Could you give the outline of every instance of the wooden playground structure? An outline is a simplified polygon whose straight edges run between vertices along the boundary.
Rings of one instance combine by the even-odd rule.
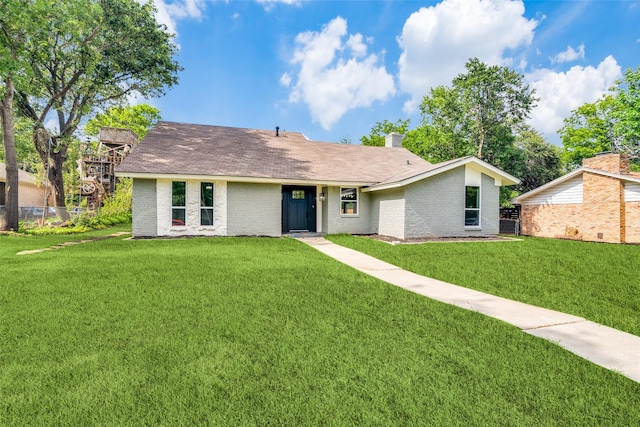
[[[80,196],[87,199],[87,208],[91,210],[99,208],[104,198],[115,190],[117,179],[115,175],[115,169],[122,161],[138,144],[138,137],[132,130],[119,128],[103,127],[99,133],[99,144],[96,150],[82,155],[80,170],[81,185],[80,190]]]

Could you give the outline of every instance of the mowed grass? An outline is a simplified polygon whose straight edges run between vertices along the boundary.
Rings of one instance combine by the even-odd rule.
[[[640,245],[619,245],[599,243],[525,237],[522,241],[434,243],[411,245],[393,245],[364,237],[336,235],[328,237],[334,242],[366,253],[413,272],[466,287],[511,299],[572,314],[640,336]]]
[[[136,241],[109,239],[31,255],[15,256],[16,251],[38,247],[32,238],[0,236],[0,425],[384,425],[637,425],[640,421],[640,384],[588,362],[549,342],[527,335],[511,326],[479,314],[439,303],[371,278],[330,259],[299,242],[288,239],[248,238],[204,238]]]

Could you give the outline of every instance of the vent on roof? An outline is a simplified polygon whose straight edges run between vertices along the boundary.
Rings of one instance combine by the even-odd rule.
[[[278,137],[279,135],[279,128],[280,130],[279,126],[276,126],[275,129],[276,133],[275,131],[275,136]]]

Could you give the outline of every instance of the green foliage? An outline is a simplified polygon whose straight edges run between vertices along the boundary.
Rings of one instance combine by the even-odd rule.
[[[70,226],[64,226],[46,225],[40,226],[33,224],[21,223],[19,227],[19,232],[25,234],[37,236],[52,235],[65,235],[85,233],[92,230],[105,228],[104,226],[98,225],[75,224]]]
[[[370,135],[361,137],[361,141],[362,145],[371,146],[385,146],[385,136],[393,132],[405,135],[407,131],[410,122],[409,118],[405,120],[399,119],[395,123],[385,120],[382,122],[377,122],[371,130]]]
[[[44,224],[32,223],[21,223],[19,226],[19,231],[26,234],[37,235],[73,234],[102,229],[113,225],[130,223],[132,218],[132,179],[124,178],[119,181],[115,192],[105,199],[103,206],[97,214],[91,211],[85,210],[77,214],[72,215],[69,221],[61,222],[58,220]]]
[[[558,147],[546,141],[539,133],[529,126],[524,126],[519,130],[516,140],[518,150],[514,157],[519,156],[518,160],[514,162],[516,169],[514,172],[521,180],[520,184],[516,187],[518,192],[524,193],[539,187],[561,176],[565,171],[561,156],[563,151]]]
[[[450,155],[449,159],[466,155],[473,155],[509,172],[514,169],[512,157],[516,128],[522,124],[537,101],[534,95],[534,90],[525,85],[523,76],[505,67],[489,66],[472,57],[466,64],[467,72],[454,78],[451,87],[442,86],[431,89],[430,94],[425,96],[420,106],[423,118],[421,126],[427,128],[423,135],[436,138],[424,143],[437,153],[435,157],[443,158],[442,152]]]
[[[584,104],[572,112],[571,116],[564,119],[563,127],[559,131],[564,149],[562,156],[564,162],[570,170],[580,167],[584,158],[592,157],[601,152],[611,151],[612,147],[612,142],[615,137],[612,116],[612,112],[616,107],[616,100],[612,95],[608,95],[595,102]]]
[[[29,120],[19,116],[14,118],[16,154],[18,167],[22,170],[43,178],[43,168],[42,163],[32,141],[32,125]],[[4,161],[4,150],[0,150],[0,160]],[[0,133],[0,144],[2,144],[2,136]]]
[[[103,205],[100,210],[100,217],[104,220],[111,218],[120,222],[125,222],[120,219],[127,218],[126,221],[130,221],[132,213],[133,180],[130,178],[121,178],[117,184],[115,191],[104,200]]]
[[[626,69],[624,76],[610,92],[594,103],[587,103],[573,111],[571,116],[565,119],[563,128],[559,130],[564,148],[563,157],[568,166],[575,168],[580,167],[584,158],[592,157],[600,152],[613,151],[628,155],[632,160],[637,168],[640,163],[640,66],[636,70]]]
[[[130,129],[138,136],[139,140],[142,140],[150,128],[154,126],[161,118],[160,110],[147,104],[140,104],[132,106],[120,106],[110,107],[103,113],[99,113],[87,122],[84,128],[86,135],[97,136],[101,127],[112,127]]]
[[[47,164],[47,156],[51,158],[48,178],[55,188],[57,206],[63,206],[65,193],[62,166],[77,126],[93,109],[120,102],[133,92],[145,97],[161,96],[165,89],[177,84],[177,74],[180,68],[174,59],[177,49],[165,27],[158,25],[155,19],[155,9],[152,2],[141,3],[129,0],[71,0],[62,2],[50,0],[35,0],[21,5],[33,23],[25,35],[23,46],[30,61],[20,71],[32,76],[28,84],[18,84],[16,101],[22,114],[33,121],[35,146],[43,162]],[[54,112],[59,121],[57,134],[51,134],[43,125],[49,114]],[[51,150],[47,147],[51,140]]]
[[[636,161],[640,160],[640,65],[636,70],[628,69],[625,71],[623,80],[619,81],[617,86],[613,90],[616,95],[616,107],[612,112],[612,117],[614,121],[615,133],[616,138],[613,139],[613,146],[616,151],[626,154]]]

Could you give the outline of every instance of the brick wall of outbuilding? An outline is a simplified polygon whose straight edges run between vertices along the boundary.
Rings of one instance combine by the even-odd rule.
[[[625,230],[625,241],[628,243],[640,243],[640,202],[626,202],[625,205],[625,215],[626,219]]]
[[[582,239],[582,204],[562,204],[552,205],[548,204],[546,205],[523,205],[521,208],[521,228],[522,234],[526,235],[542,237],[559,238]]]
[[[586,172],[583,175],[583,223],[582,228],[583,240],[592,241],[599,241],[613,243],[620,243],[625,241],[624,237],[625,231],[624,186],[620,179]]]
[[[582,204],[523,204],[521,208],[521,234],[541,237],[564,238],[614,243],[640,243],[640,202],[625,202],[625,188],[622,180],[586,171],[582,175]],[[583,160],[583,167],[619,174],[629,173],[629,159],[619,154],[606,154]]]

